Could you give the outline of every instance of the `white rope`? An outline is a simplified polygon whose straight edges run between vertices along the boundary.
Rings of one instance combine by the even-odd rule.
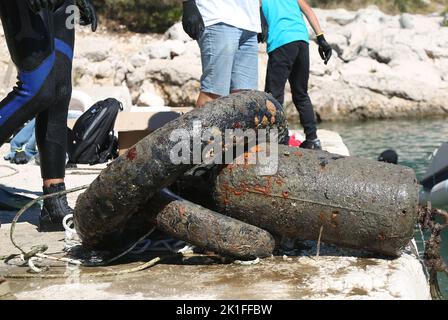
[[[48,268],[47,266],[46,266],[42,268],[37,267],[34,263],[37,262],[41,263],[43,259],[41,258],[35,257],[31,257],[28,261],[28,265],[30,269],[36,273],[41,273],[49,269]]]
[[[184,254],[182,255],[191,253],[195,252],[193,250],[197,247],[193,245],[187,243],[184,247],[178,250],[177,253]]]
[[[260,263],[260,259],[258,257],[254,260],[246,261],[236,260],[235,259],[234,264],[236,264],[244,266],[249,266],[256,265]]]
[[[69,251],[73,248],[78,246],[82,244],[77,233],[74,227],[74,225],[73,214],[68,214],[70,215],[65,216],[62,222],[62,224],[65,230],[64,249],[65,251]]]
[[[68,258],[59,258],[46,255],[42,253],[38,253],[37,255],[36,253],[36,257],[43,259],[44,259],[61,262],[66,262],[66,263],[79,266],[83,263],[79,260],[72,259]]]

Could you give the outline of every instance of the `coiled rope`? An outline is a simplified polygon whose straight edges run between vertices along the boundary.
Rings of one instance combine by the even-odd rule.
[[[56,275],[40,274],[49,268],[40,268],[36,266],[36,262],[40,262],[45,259],[54,261],[63,262],[78,266],[84,265],[81,261],[67,258],[61,258],[48,255],[43,253],[48,249],[48,245],[43,245],[33,246],[30,250],[26,251],[15,241],[14,234],[17,222],[23,214],[37,202],[50,198],[76,192],[87,189],[90,185],[86,185],[51,194],[41,196],[31,201],[18,212],[11,223],[10,236],[11,243],[22,253],[14,254],[0,258],[0,260],[5,260],[6,263],[19,256],[22,261],[27,263],[31,270],[35,272],[34,274],[8,274],[3,277],[8,278],[42,278],[51,279],[66,278],[70,275]],[[85,277],[98,277],[113,276],[137,272],[150,268],[162,260],[160,256],[136,267],[124,270],[91,273],[81,275]],[[150,235],[155,230],[153,228],[130,247],[122,253],[104,262],[92,264],[95,266],[106,266],[124,256],[130,252],[140,243]],[[70,228],[69,222],[70,216],[63,220],[64,229],[70,234],[72,240],[76,232]],[[91,264],[86,266],[93,266]]]

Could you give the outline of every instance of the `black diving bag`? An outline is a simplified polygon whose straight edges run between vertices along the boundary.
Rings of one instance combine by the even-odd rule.
[[[84,113],[76,122],[72,130],[69,130],[68,141],[68,153],[69,159],[68,163],[73,164],[88,164],[93,165],[107,162],[107,161],[118,157],[118,140],[114,134],[114,125],[119,111],[123,110],[122,103],[112,97],[95,104]]]

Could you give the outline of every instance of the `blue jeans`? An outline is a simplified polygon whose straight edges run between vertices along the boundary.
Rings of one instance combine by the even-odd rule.
[[[10,145],[10,153],[4,157],[5,160],[9,160],[13,159],[17,150],[24,150],[27,158],[29,160],[31,159],[38,153],[36,145],[35,130],[35,126],[36,122],[34,118],[11,140]]]
[[[258,42],[256,33],[240,29],[223,23],[207,26],[198,41],[201,52],[203,74],[201,78],[201,92],[210,93],[222,96],[228,95],[231,91],[238,90],[256,90],[258,87]]]

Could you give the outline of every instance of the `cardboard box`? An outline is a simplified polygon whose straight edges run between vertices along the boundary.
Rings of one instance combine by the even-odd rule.
[[[192,110],[192,108],[180,108],[173,111],[151,112],[119,112],[115,126],[115,130],[118,134],[119,146],[119,153],[120,155],[124,154],[127,150],[149,134],[169,122],[177,118],[183,114]]]

